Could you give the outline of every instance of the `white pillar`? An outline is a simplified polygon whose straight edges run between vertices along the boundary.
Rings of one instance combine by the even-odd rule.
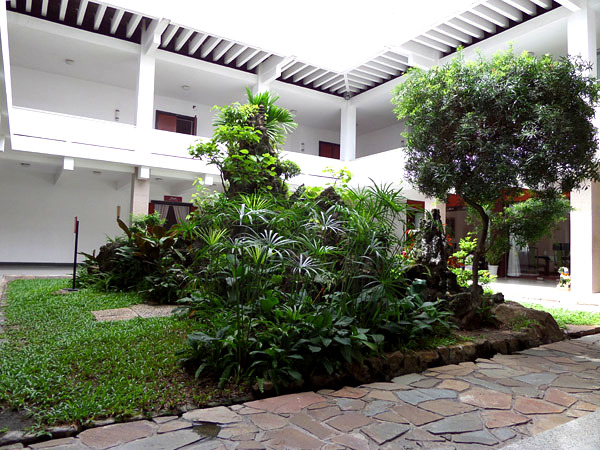
[[[356,107],[352,104],[350,100],[345,100],[341,110],[340,146],[340,159],[343,161],[351,161],[356,159]]]
[[[146,29],[142,28],[142,34],[139,57],[137,85],[136,108],[136,126],[142,128],[154,128],[154,103],[155,81],[155,53],[161,41],[161,35],[168,25],[169,21],[165,19],[153,20]]]
[[[139,56],[139,67],[137,85],[136,120],[136,126],[142,128],[154,128],[154,94],[155,72],[155,59],[154,54],[147,54],[141,49]]]
[[[590,183],[587,190],[575,191],[571,193],[571,203],[574,209],[570,216],[571,230],[570,241],[572,290],[580,294],[588,294],[600,291],[600,183]],[[593,64],[591,75],[596,76],[597,72],[596,61],[596,29],[595,14],[587,0],[581,0],[582,8],[569,16],[567,33],[568,39],[568,55],[573,56],[580,56]]]
[[[147,167],[136,167],[132,177],[131,183],[130,210],[132,215],[147,214],[148,212],[148,207],[150,200],[150,169]]]

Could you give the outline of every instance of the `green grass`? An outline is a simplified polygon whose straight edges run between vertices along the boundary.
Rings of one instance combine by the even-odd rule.
[[[115,417],[119,419],[134,415],[173,409],[190,402],[200,405],[219,396],[228,395],[228,391],[216,391],[214,384],[198,383],[182,369],[175,353],[186,347],[186,336],[192,330],[193,322],[170,317],[98,323],[89,311],[125,307],[142,301],[138,296],[128,293],[105,293],[85,289],[71,295],[51,295],[58,289],[67,287],[67,280],[18,280],[11,283],[8,288],[5,327],[8,343],[0,346],[0,404],[31,415],[38,426],[66,423],[80,423],[103,417]]]
[[[522,305],[530,308],[545,311],[551,314],[561,328],[565,328],[567,324],[574,325],[596,325],[600,324],[600,313],[589,312],[585,311],[576,311],[559,308],[552,308],[543,306],[543,305],[531,303],[521,302]]]

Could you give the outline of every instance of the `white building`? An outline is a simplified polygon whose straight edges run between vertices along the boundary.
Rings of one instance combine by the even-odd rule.
[[[317,185],[323,183],[322,171],[326,166],[349,167],[360,183],[370,177],[380,181],[402,183],[402,126],[392,112],[391,91],[410,66],[430,67],[452,57],[458,46],[465,46],[467,57],[479,49],[486,53],[502,50],[512,41],[516,50],[558,56],[577,54],[596,62],[599,0],[482,0],[395,46],[372,49],[372,57],[345,71],[336,71],[287,54],[282,54],[194,27],[194,19],[153,15],[153,11],[127,9],[122,1],[103,2],[84,0],[11,0],[0,3],[0,263],[35,262],[65,263],[72,259],[72,225],[74,215],[81,221],[80,249],[88,252],[105,242],[105,237],[120,233],[114,218],[148,211],[148,203],[169,196],[191,198],[193,180],[201,176],[207,185],[219,184],[216,169],[189,157],[187,148],[195,139],[211,137],[212,106],[244,101],[246,85],[258,92],[267,89],[281,96],[279,104],[295,112],[299,128],[286,140],[287,157],[297,162],[304,172],[296,182]],[[571,215],[571,264],[574,288],[587,293],[600,291],[600,188],[593,188],[570,196],[577,210]],[[405,195],[430,207],[437,203],[404,185]]]

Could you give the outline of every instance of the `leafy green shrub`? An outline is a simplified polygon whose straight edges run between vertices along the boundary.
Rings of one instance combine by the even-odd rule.
[[[307,381],[316,374],[347,374],[351,365],[361,364],[366,357],[384,350],[392,350],[437,334],[446,335],[451,325],[441,303],[424,301],[425,281],[404,279],[409,262],[399,256],[405,249],[404,236],[401,232],[407,205],[401,191],[388,185],[349,188],[351,174],[346,170],[332,173],[337,181],[324,190],[300,189],[289,197],[285,179],[297,172],[297,168],[280,160],[277,149],[286,131],[292,128],[290,114],[273,104],[276,99],[268,95],[253,96],[249,93],[249,104],[219,108],[213,141],[196,145],[191,153],[217,165],[223,174],[225,193],[193,197],[197,209],[183,222],[167,231],[150,216],[130,227],[118,222],[125,233],[109,259],[112,265],[101,271],[98,257],[88,256],[88,279],[100,280],[108,288],[135,289],[158,301],[180,301],[182,315],[196,322],[196,331],[189,335],[189,347],[180,357],[198,375],[209,374],[222,380],[271,381],[278,388]]]

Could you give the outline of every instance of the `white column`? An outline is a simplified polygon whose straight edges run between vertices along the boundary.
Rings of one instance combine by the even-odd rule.
[[[570,214],[571,234],[570,238],[572,290],[580,294],[588,294],[600,291],[600,184],[591,182],[586,190],[571,192],[571,203],[574,209]],[[582,8],[569,16],[567,33],[568,41],[568,55],[573,56],[579,56],[593,63],[591,75],[596,76],[597,72],[596,61],[596,29],[595,14],[587,0],[581,0]]]
[[[350,100],[345,100],[341,110],[340,146],[340,159],[343,161],[351,161],[356,159],[356,107],[352,104]]]
[[[137,84],[136,122],[136,126],[142,128],[154,128],[154,93],[155,71],[155,59],[154,54],[147,54],[142,50],[139,55],[139,68]]]
[[[164,18],[159,20],[153,20],[146,29],[142,29],[142,33],[139,57],[136,104],[136,126],[142,128],[154,128],[154,102],[155,80],[155,54],[156,50],[160,44],[162,34],[170,22]]]
[[[147,214],[148,212],[148,207],[150,200],[150,169],[147,167],[136,167],[135,171],[132,175],[131,184],[130,210],[132,215]]]

